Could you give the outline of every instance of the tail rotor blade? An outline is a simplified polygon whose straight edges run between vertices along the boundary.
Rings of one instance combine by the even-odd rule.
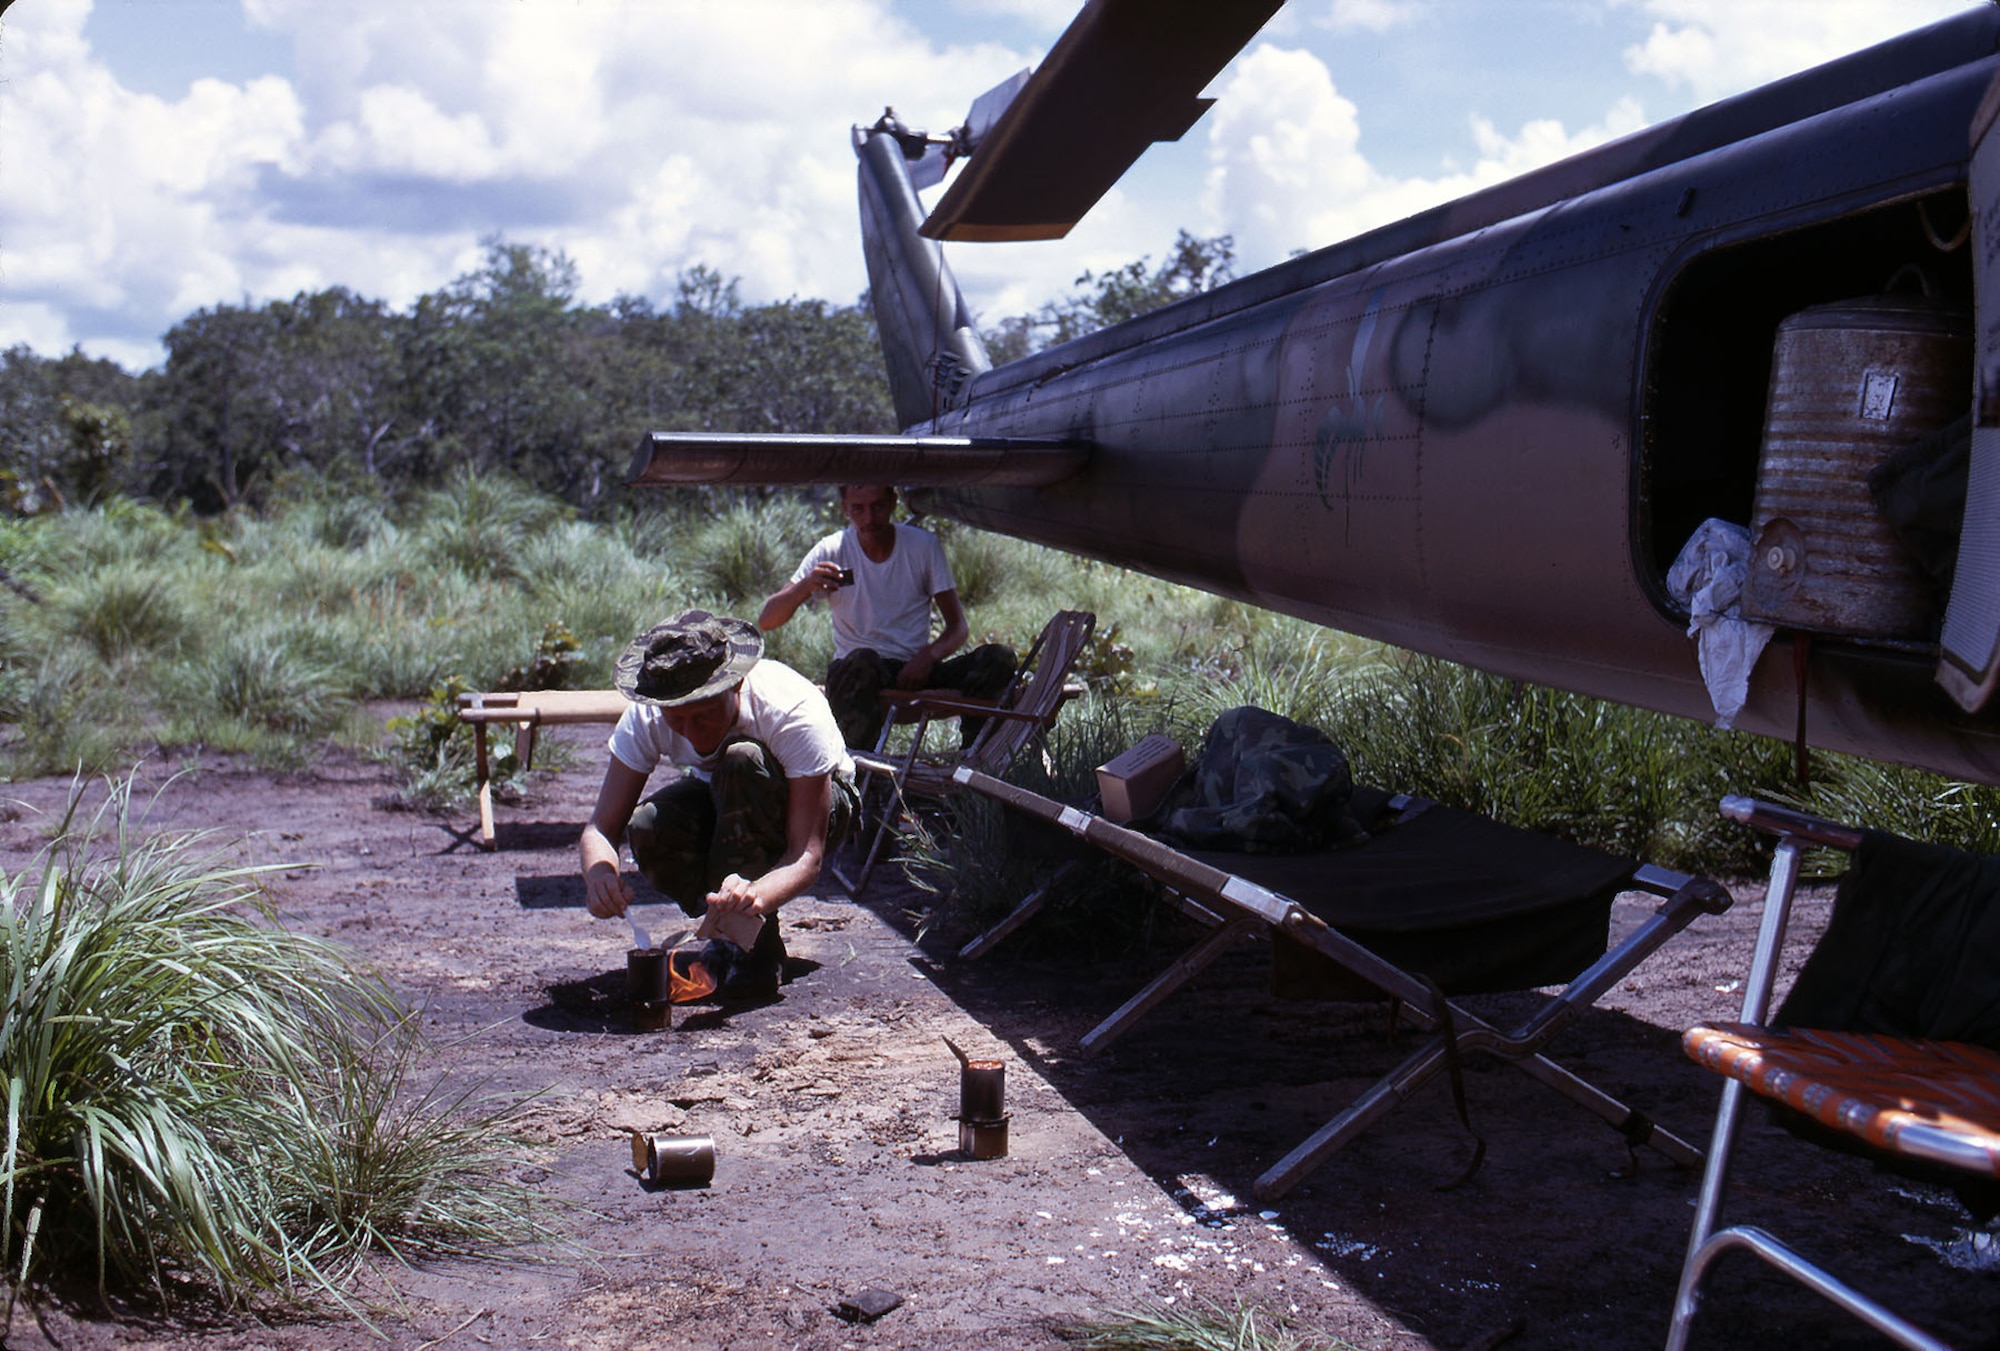
[[[993,241],[1061,238],[1151,144],[1179,139],[1213,102],[1199,93],[1275,12],[1283,0],[1090,0],[1040,66],[976,141],[978,149],[925,222],[922,233],[932,239]],[[1008,87],[1003,85],[975,104],[974,121],[982,105]]]

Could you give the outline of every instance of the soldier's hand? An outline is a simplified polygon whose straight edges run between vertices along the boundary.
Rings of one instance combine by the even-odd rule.
[[[936,666],[936,660],[928,652],[920,650],[903,665],[896,682],[897,688],[907,691],[925,689]]]
[[[624,882],[617,868],[609,864],[596,864],[584,873],[586,892],[586,907],[593,916],[600,918],[612,918],[624,915],[632,899],[631,891]]]
[[[724,913],[741,912],[757,915],[764,913],[760,899],[751,881],[733,872],[725,878],[718,889],[708,895],[707,902],[710,909]]]

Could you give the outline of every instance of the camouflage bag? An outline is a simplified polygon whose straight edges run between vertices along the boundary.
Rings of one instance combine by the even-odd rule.
[[[1269,853],[1305,852],[1368,838],[1347,809],[1354,786],[1345,754],[1323,731],[1248,705],[1227,711],[1212,724],[1202,755],[1154,818],[1160,835],[1194,848]]]

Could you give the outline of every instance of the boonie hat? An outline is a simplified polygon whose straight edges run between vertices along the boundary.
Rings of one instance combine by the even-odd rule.
[[[615,663],[614,685],[630,701],[664,707],[677,707],[713,698],[735,688],[761,656],[764,642],[756,626],[742,620],[694,609],[655,626],[634,640]]]

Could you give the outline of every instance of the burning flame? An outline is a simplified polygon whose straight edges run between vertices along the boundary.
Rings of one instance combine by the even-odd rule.
[[[696,1002],[705,998],[715,991],[718,985],[703,963],[689,953],[677,952],[670,956],[668,965],[670,1002],[677,1004]]]

